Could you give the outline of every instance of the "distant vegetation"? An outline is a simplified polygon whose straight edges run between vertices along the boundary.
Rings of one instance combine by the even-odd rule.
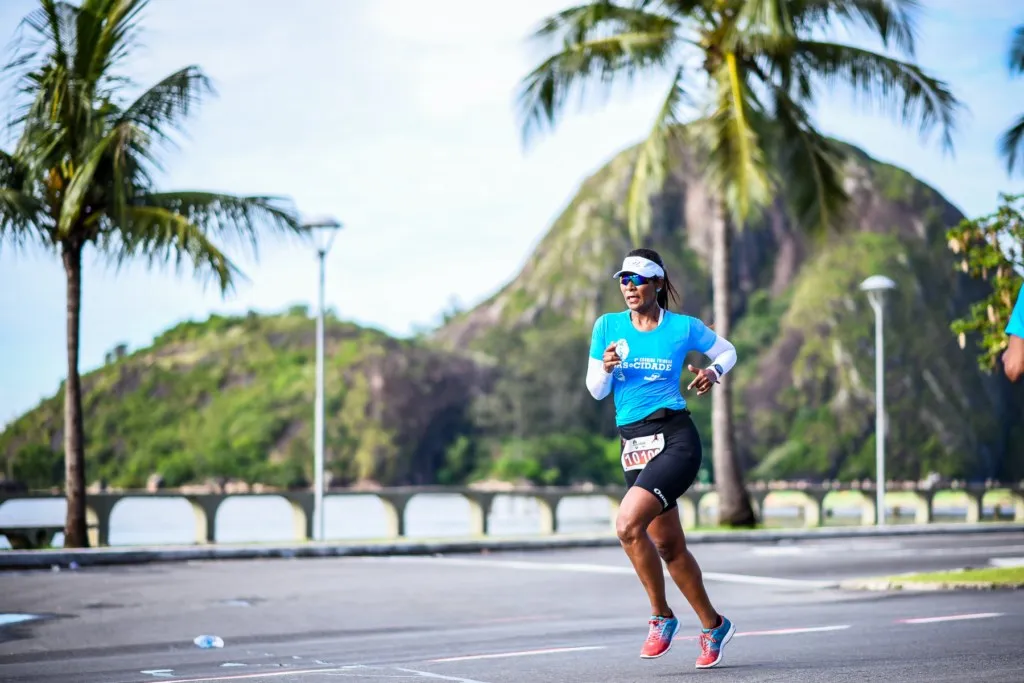
[[[883,272],[899,282],[887,305],[887,405],[890,421],[888,468],[894,478],[920,478],[932,471],[959,478],[1024,478],[1024,394],[1001,376],[978,368],[982,336],[968,330],[962,351],[949,325],[991,294],[990,280],[961,272],[946,233],[964,217],[937,193],[899,169],[875,163],[857,151],[850,173],[857,181],[858,220],[841,236],[817,243],[804,240],[777,214],[746,231],[737,244],[737,323],[732,334],[741,358],[732,377],[737,391],[737,445],[747,478],[871,478],[874,472],[873,317],[856,284],[869,273]],[[622,308],[618,285],[608,276],[629,244],[620,197],[631,151],[626,149],[586,181],[517,276],[490,299],[467,311],[452,310],[441,327],[405,340],[326,316],[326,462],[334,485],[460,483],[491,479],[549,484],[621,483],[611,401],[595,402],[582,385],[591,326],[598,313]],[[306,487],[311,482],[315,323],[307,309],[299,307],[273,315],[218,316],[176,324],[143,349],[112,349],[105,366],[83,376],[88,483],[140,488],[155,474],[167,487],[228,477],[283,487]],[[701,213],[680,214],[673,209],[699,188],[684,169],[656,200],[653,246],[660,250],[684,298],[683,311],[706,319],[710,306],[709,276],[698,254],[707,245]],[[0,456],[7,476],[38,488],[62,484],[62,391],[0,433]],[[712,479],[710,401],[687,397],[705,443],[704,481]]]

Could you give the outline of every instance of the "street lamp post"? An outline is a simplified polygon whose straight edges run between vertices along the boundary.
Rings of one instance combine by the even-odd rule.
[[[884,381],[883,332],[884,323],[883,306],[885,292],[895,287],[896,283],[888,277],[881,275],[874,275],[864,279],[859,288],[866,293],[875,315],[875,327],[876,365],[875,370],[876,392],[876,525],[885,527],[885,507],[884,498],[886,486],[885,465]]]
[[[315,540],[320,541],[324,540],[324,513],[323,508],[324,468],[324,344],[325,258],[342,223],[332,218],[326,217],[320,219],[305,221],[302,226],[313,235],[319,261],[318,304],[316,335],[316,381],[314,419],[314,492],[313,535]]]

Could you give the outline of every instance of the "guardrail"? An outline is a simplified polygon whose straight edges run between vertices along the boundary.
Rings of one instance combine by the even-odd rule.
[[[331,489],[323,497],[375,496],[383,505],[390,539],[406,536],[406,507],[415,496],[426,494],[460,496],[469,502],[471,535],[484,536],[488,535],[492,504],[497,496],[530,497],[540,505],[540,534],[556,534],[559,530],[558,504],[567,498],[607,496],[613,521],[624,490],[621,486],[597,487],[549,487],[498,489],[463,487],[421,486],[363,490]],[[216,520],[219,507],[228,498],[279,497],[291,504],[295,540],[313,539],[313,493],[307,490],[295,491],[195,493],[171,490],[151,491],[94,492],[87,496],[87,519],[91,546],[109,546],[111,513],[119,503],[128,499],[183,499],[189,502],[194,513],[197,543],[216,544]],[[851,483],[757,482],[747,487],[759,517],[770,507],[800,508],[804,527],[820,527],[836,508],[859,507],[861,525],[875,525],[875,490],[872,483]],[[982,521],[985,501],[996,497],[996,517],[1009,516],[1011,509],[1013,521],[1024,521],[1024,485],[1023,481],[1010,484],[995,482],[977,484],[950,482],[929,486],[913,482],[889,482],[886,487],[886,508],[899,512],[909,507],[916,523],[931,523],[934,518],[936,496],[943,493],[958,493],[966,503],[965,522]],[[707,510],[717,496],[714,485],[696,484],[679,501],[680,514],[685,529],[713,523]],[[32,499],[64,499],[62,494],[31,492],[0,492],[0,508],[9,501]],[[49,525],[49,538],[34,542],[48,545],[57,529]]]

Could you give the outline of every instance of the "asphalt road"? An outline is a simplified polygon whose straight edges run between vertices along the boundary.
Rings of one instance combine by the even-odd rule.
[[[461,681],[465,683],[671,681],[713,676],[720,681],[1020,681],[1024,665],[1024,591],[981,591],[930,593],[878,593],[840,590],[837,579],[989,564],[993,557],[1024,557],[1024,533],[755,544],[695,544],[712,600],[737,626],[737,635],[727,647],[724,663],[712,671],[696,670],[698,623],[677,591],[670,587],[670,600],[683,624],[670,653],[654,661],[637,656],[646,634],[647,600],[623,553],[616,548],[433,557],[351,558],[229,561],[0,573],[0,612],[32,614],[41,618],[0,627],[0,681],[132,682],[141,681],[260,681],[290,683],[329,681]],[[191,643],[200,633],[221,636],[225,647],[203,650]]]

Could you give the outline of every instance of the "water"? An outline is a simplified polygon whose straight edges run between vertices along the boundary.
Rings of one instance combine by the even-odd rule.
[[[197,542],[196,522],[190,504],[183,498],[129,498],[118,503],[111,514],[110,546],[189,544]],[[230,497],[220,505],[215,524],[216,541],[226,543],[296,541],[291,506],[284,498],[268,497]],[[467,500],[456,494],[420,494],[411,499],[406,508],[406,538],[464,538],[471,534],[471,509]],[[374,496],[328,496],[324,498],[324,526],[327,539],[336,541],[382,539],[388,534],[384,505]],[[490,536],[518,536],[539,534],[541,530],[541,511],[538,502],[530,497],[499,495],[495,496],[489,521]],[[612,509],[608,497],[598,496],[563,498],[558,508],[559,533],[609,532],[613,529]],[[63,525],[66,506],[63,499],[14,500],[0,504],[0,524],[30,524]],[[802,508],[767,507],[764,526],[778,528],[803,526]],[[827,527],[860,524],[860,508],[837,508],[823,521]],[[935,521],[964,521],[966,509],[953,506],[935,509]],[[702,527],[715,518],[715,506],[703,506],[701,512]],[[896,524],[913,523],[913,514],[900,514],[894,518],[890,513],[888,521]],[[995,510],[988,505],[984,511],[985,518],[992,519]],[[53,541],[56,548],[63,544],[63,534],[58,533]],[[10,548],[8,540],[0,535],[0,548]]]

